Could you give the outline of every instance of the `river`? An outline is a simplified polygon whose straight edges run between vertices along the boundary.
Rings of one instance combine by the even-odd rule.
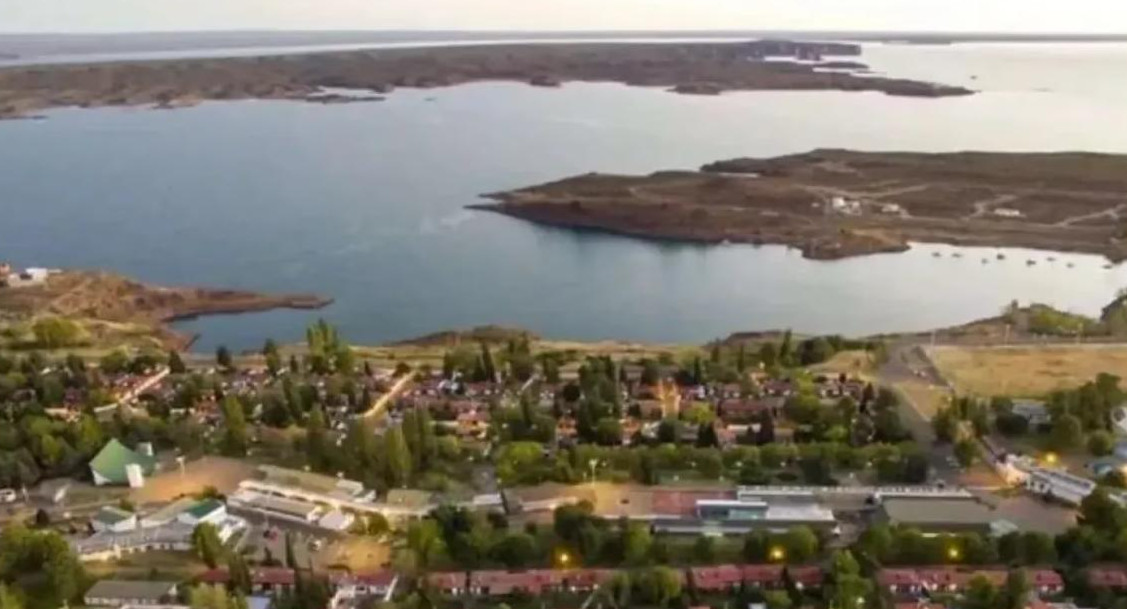
[[[846,92],[751,92],[699,98],[613,84],[573,84],[555,90],[494,82],[427,91],[397,90],[383,103],[328,105],[270,101],[222,102],[172,112],[132,109],[59,110],[45,120],[0,122],[0,258],[21,265],[112,269],[154,282],[224,286],[271,291],[314,291],[337,299],[323,312],[283,312],[208,318],[180,323],[178,328],[203,334],[198,349],[256,347],[265,337],[297,341],[308,321],[324,315],[352,342],[372,343],[487,322],[521,326],[548,336],[581,339],[614,338],[662,342],[703,341],[735,331],[774,328],[853,334],[926,329],[995,314],[1010,300],[1046,302],[1076,312],[1095,313],[1127,283],[1127,266],[1108,267],[1101,257],[1007,250],[1006,261],[996,260],[997,251],[919,244],[911,252],[830,262],[811,262],[782,247],[677,245],[543,228],[501,216],[464,210],[478,195],[589,171],[641,172],[689,167],[726,157],[793,153],[821,146],[881,150],[1078,150],[1126,152],[1127,44],[964,44],[949,46],[867,45],[864,59],[880,72],[970,86],[984,92],[963,98],[915,99]]]

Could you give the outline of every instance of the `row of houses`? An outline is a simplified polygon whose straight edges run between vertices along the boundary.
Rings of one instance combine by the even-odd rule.
[[[518,571],[489,570],[465,572],[440,572],[427,575],[426,580],[429,586],[447,596],[477,596],[494,597],[521,594],[535,596],[553,592],[585,593],[607,583],[617,575],[629,571],[613,569],[576,569],[560,570],[541,569]],[[706,567],[696,567],[675,571],[683,584],[693,585],[697,590],[708,592],[722,592],[745,586],[768,589],[785,587],[789,581],[799,589],[815,589],[823,585],[824,573],[819,566],[787,566],[766,564],[762,565],[725,565]]]
[[[1004,568],[990,568],[968,569],[948,567],[916,567],[881,569],[876,576],[877,585],[895,596],[919,596],[935,593],[961,593],[975,578],[983,578],[996,586],[1003,586],[1010,572]],[[1051,596],[1064,592],[1064,579],[1055,571],[1048,569],[1027,569],[1032,591],[1042,596]]]

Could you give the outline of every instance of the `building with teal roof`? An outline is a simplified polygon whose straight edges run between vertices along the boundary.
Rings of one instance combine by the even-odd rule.
[[[99,486],[108,485],[127,485],[135,487],[142,486],[144,477],[151,475],[155,471],[157,463],[154,457],[130,449],[116,439],[111,439],[89,463],[95,485]]]

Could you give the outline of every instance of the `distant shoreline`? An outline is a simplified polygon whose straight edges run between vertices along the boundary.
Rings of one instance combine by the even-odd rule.
[[[782,40],[758,40],[746,42],[514,44],[303,53],[276,56],[20,66],[0,68],[0,119],[25,117],[50,108],[72,107],[87,108],[113,106],[176,108],[211,100],[269,99],[319,101],[325,88],[371,91],[383,95],[397,88],[437,88],[484,81],[523,82],[534,86],[553,87],[569,82],[615,82],[636,86],[664,88],[678,93],[711,95],[727,91],[792,90],[874,91],[896,96],[928,98],[971,95],[975,92],[966,88],[905,79],[855,74],[848,70],[826,71],[818,68],[848,65],[835,58],[861,56],[862,48],[857,44]]]

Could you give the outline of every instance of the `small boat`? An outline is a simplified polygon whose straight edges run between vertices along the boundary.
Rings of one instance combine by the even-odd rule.
[[[1048,262],[1053,262],[1056,260],[1055,257],[1050,256],[1050,257],[1047,258]]]
[[[1074,264],[1070,262],[1068,263],[1067,264],[1067,268],[1074,268]]]
[[[1106,264],[1102,267],[1105,269],[1112,269],[1114,265],[1110,264]]]
[[[1002,253],[998,253],[996,257],[999,260],[1005,260],[1005,255]]]
[[[986,264],[988,263],[988,259],[986,258],[982,258],[981,261],[982,264]]]
[[[1029,266],[1033,266],[1037,264],[1037,262],[1036,261],[1032,259],[1028,259],[1026,263],[1028,267]]]
[[[933,257],[937,258],[941,257],[942,254],[941,253],[937,251],[938,252],[933,252],[932,255]]]
[[[961,258],[962,256],[962,254],[958,252],[955,252],[951,255],[955,258]]]

